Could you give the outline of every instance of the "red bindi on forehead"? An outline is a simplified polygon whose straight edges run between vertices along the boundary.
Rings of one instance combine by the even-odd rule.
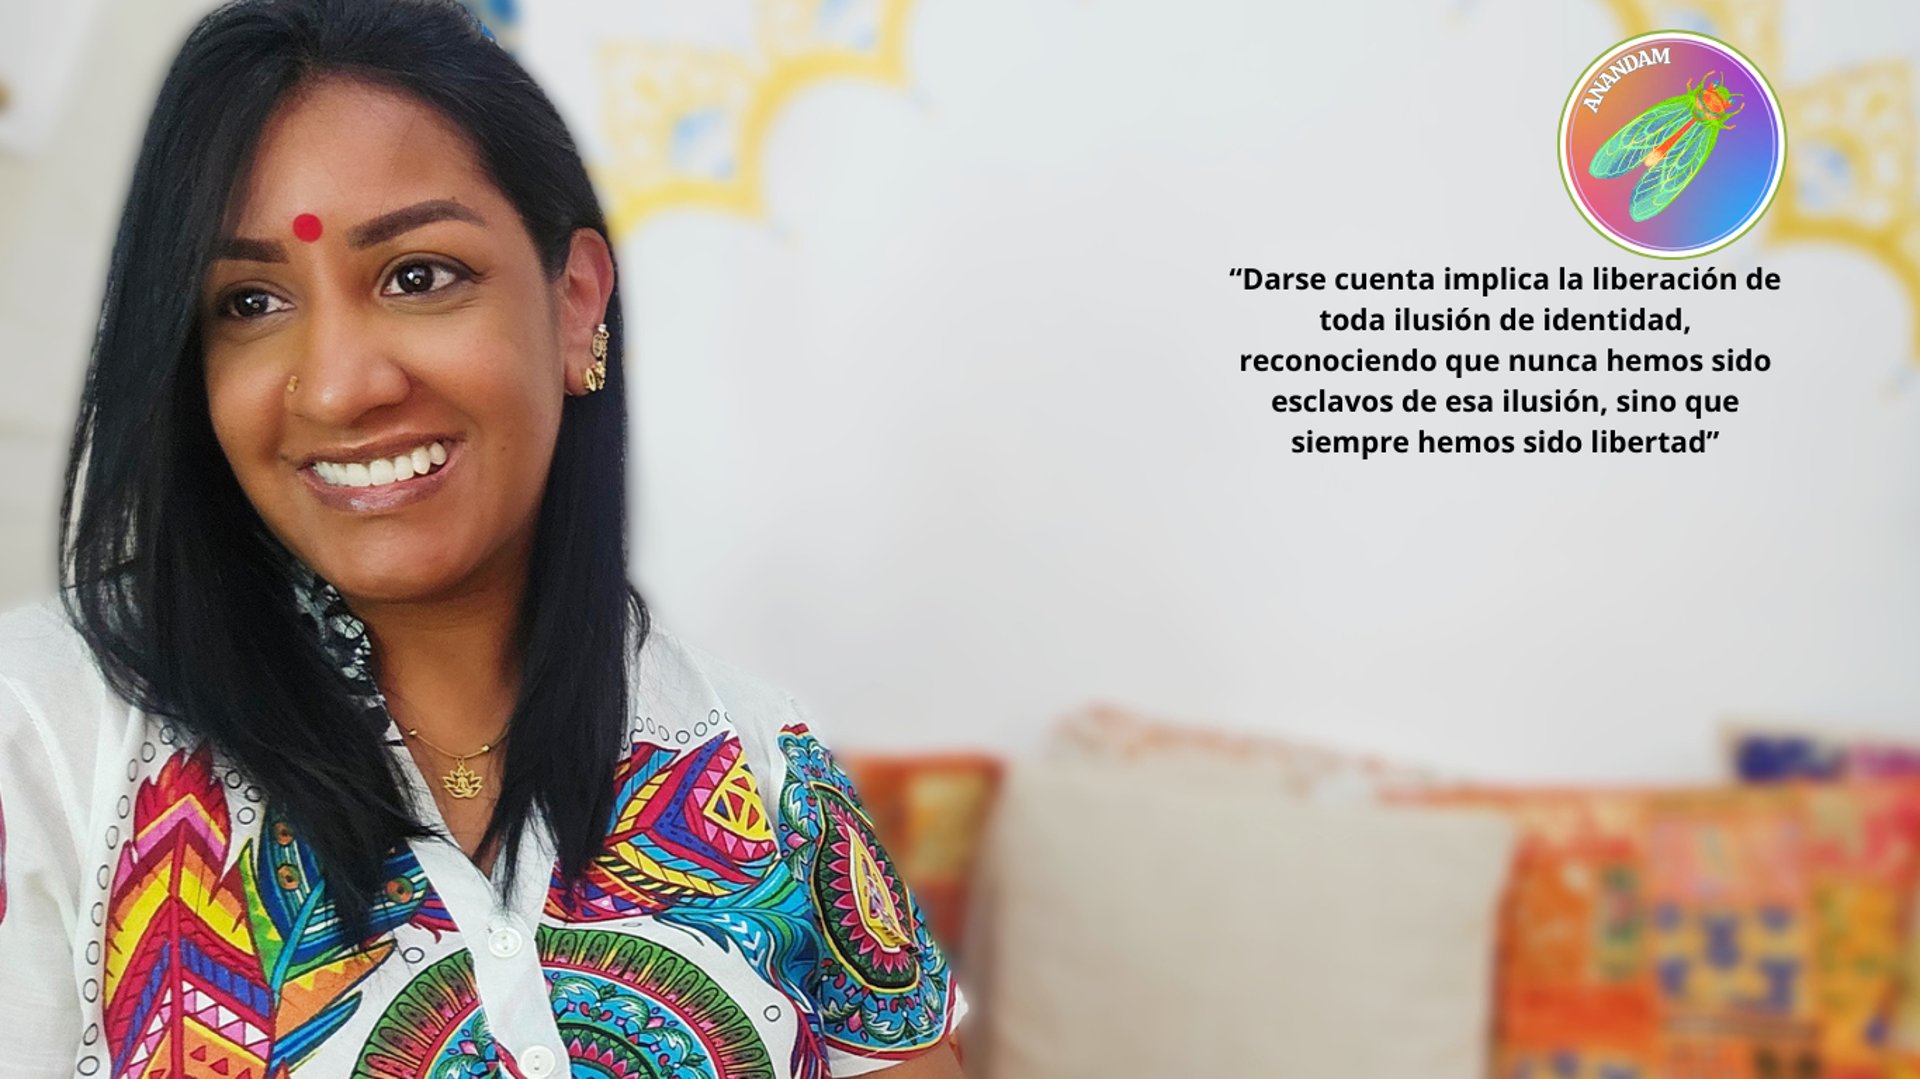
[[[297,239],[310,243],[318,240],[322,233],[322,224],[319,218],[311,213],[302,213],[295,218],[292,223],[292,230]]]

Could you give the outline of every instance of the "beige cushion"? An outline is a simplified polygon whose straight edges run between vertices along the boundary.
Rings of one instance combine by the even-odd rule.
[[[966,971],[978,1021],[968,1037],[968,1074],[986,1079],[1257,1076],[1270,1079],[1485,1079],[1497,906],[1514,844],[1510,824],[1480,811],[1312,805],[1273,789],[1167,781],[1151,766],[1056,761],[1023,763],[1012,770],[989,835]]]

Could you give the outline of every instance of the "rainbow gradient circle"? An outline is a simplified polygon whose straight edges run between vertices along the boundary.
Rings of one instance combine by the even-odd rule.
[[[1658,31],[1620,42],[1596,58],[1572,88],[1561,117],[1559,162],[1563,182],[1577,209],[1596,230],[1621,246],[1647,256],[1675,259],[1695,257],[1731,244],[1756,223],[1770,204],[1784,174],[1786,130],[1778,99],[1758,69],[1742,54],[1720,40],[1694,32]],[[1634,222],[1628,213],[1632,190],[1644,170],[1609,179],[1594,178],[1588,170],[1596,152],[1607,139],[1651,106],[1686,91],[1690,78],[1696,86],[1711,71],[1736,98],[1739,115],[1721,131],[1711,153],[1692,180],[1667,207],[1643,222]],[[1655,48],[1667,49],[1670,62],[1643,66],[1622,76],[1601,95],[1597,111],[1584,104],[1597,77],[1621,58]]]

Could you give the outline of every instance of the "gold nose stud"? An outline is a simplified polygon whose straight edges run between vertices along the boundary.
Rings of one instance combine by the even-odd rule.
[[[292,393],[297,390],[298,382],[298,375],[291,375],[286,385],[286,393]]]

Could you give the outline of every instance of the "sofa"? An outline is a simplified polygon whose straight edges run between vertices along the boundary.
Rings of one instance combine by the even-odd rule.
[[[1058,720],[1040,752],[1025,758],[845,754],[884,844],[948,952],[973,1006],[959,1040],[973,1079],[1226,1075],[1313,1079],[1920,1079],[1920,944],[1913,899],[1920,868],[1920,785],[1913,753],[1842,742],[1808,749],[1805,735],[1746,731],[1729,736],[1727,781],[1684,788],[1558,788],[1473,782],[1273,736],[1236,734],[1096,703]]]

